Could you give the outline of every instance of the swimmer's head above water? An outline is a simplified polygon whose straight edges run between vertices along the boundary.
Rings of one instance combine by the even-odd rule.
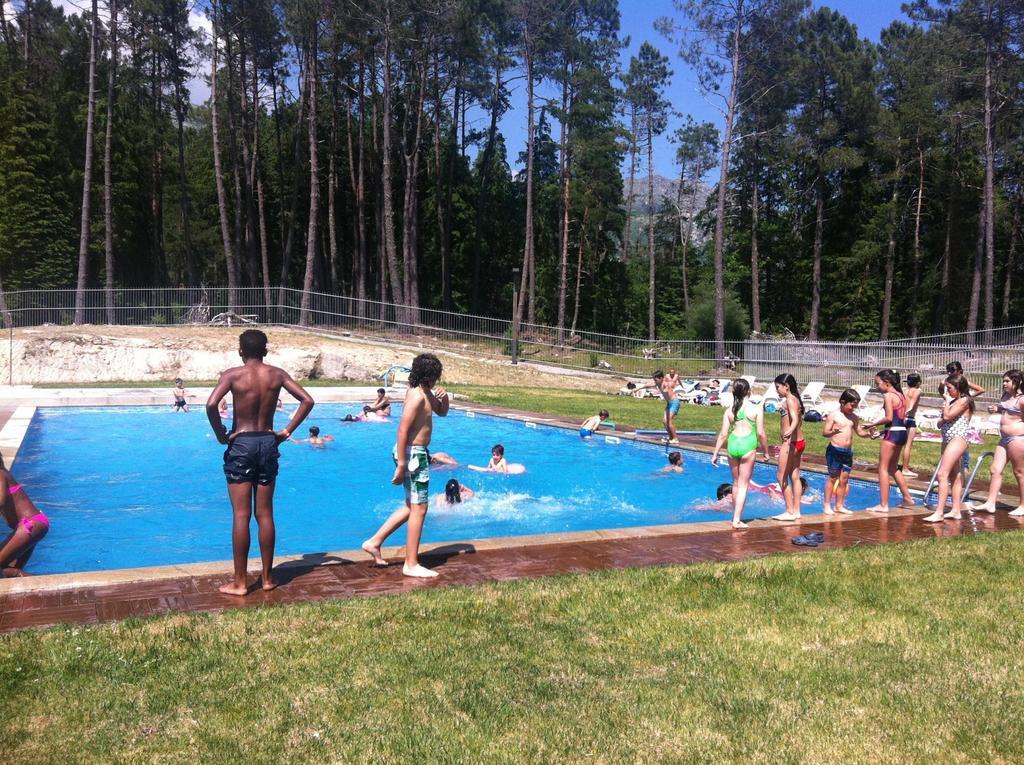
[[[716,497],[719,501],[723,499],[732,495],[732,485],[728,483],[723,483],[718,486],[716,492]]]
[[[315,426],[311,426],[309,429],[309,433],[310,437],[314,438],[319,437],[320,431],[319,427]]]
[[[667,458],[670,465],[677,466],[682,465],[683,461],[681,452],[677,451],[673,451],[668,453]]]
[[[462,502],[460,482],[458,480],[453,478],[448,480],[445,486],[445,499],[448,504],[455,504]]]

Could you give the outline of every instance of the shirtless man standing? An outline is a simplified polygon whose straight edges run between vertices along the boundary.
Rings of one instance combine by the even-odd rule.
[[[663,420],[668,438],[668,445],[679,445],[677,434],[674,423],[674,418],[680,409],[680,402],[676,396],[676,388],[679,384],[679,378],[675,369],[670,369],[668,376],[660,369],[654,372],[652,376],[653,382],[645,384],[640,388],[653,388],[658,390],[665,402],[665,408]]]
[[[262,563],[262,590],[272,590],[276,585],[272,576],[275,530],[273,515],[273,497],[278,469],[279,443],[288,440],[314,406],[313,398],[283,370],[263,363],[267,350],[267,337],[261,330],[249,329],[239,335],[239,352],[244,365],[223,372],[206,405],[208,419],[219,442],[229,446],[224,454],[224,470],[233,511],[233,582],[218,589],[223,593],[242,596],[248,594],[247,561],[250,544],[249,520],[255,512]],[[272,428],[276,405],[282,387],[300,402],[287,427],[277,432]],[[219,413],[219,402],[231,392],[234,411],[233,428],[229,435]]]
[[[402,571],[405,576],[426,578],[438,576],[437,572],[419,565],[418,554],[423,525],[428,506],[430,454],[428,449],[432,433],[432,414],[447,416],[450,400],[443,388],[432,389],[442,375],[442,363],[432,354],[421,354],[414,359],[393,454],[396,467],[391,483],[405,486],[405,505],[392,513],[374,535],[362,544],[362,549],[371,555],[377,565],[384,566],[388,562],[381,556],[381,547],[387,538],[402,525],[408,521],[405,559]]]

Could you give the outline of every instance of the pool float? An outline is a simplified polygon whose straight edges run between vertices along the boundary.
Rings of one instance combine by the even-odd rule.
[[[516,475],[526,473],[525,465],[518,463],[507,463],[507,471],[503,474]],[[496,471],[487,467],[483,467],[474,465],[468,465],[468,468],[477,472],[485,472],[502,474],[500,471]]]

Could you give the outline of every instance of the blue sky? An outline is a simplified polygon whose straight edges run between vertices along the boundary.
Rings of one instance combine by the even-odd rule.
[[[654,21],[663,16],[682,17],[670,0],[620,0],[621,37],[630,37],[630,45],[622,53],[622,70],[628,69],[630,57],[637,54],[642,43],[647,40],[669,57],[674,74],[667,96],[676,111],[700,121],[711,121],[721,129],[724,118],[712,105],[704,100],[698,90],[695,77],[686,64],[679,59],[675,47],[654,29]],[[825,6],[841,12],[856,26],[860,35],[877,43],[881,30],[896,19],[905,19],[899,0],[838,0],[829,3],[813,2],[815,8]],[[514,162],[524,145],[526,133],[525,84],[517,79],[512,99],[512,108],[499,124],[509,148],[509,159]],[[654,156],[656,173],[670,178],[677,174],[673,166],[673,149],[667,138],[685,120],[683,116],[673,118],[666,134],[656,141]],[[481,128],[486,124],[486,115],[477,115],[475,119]]]

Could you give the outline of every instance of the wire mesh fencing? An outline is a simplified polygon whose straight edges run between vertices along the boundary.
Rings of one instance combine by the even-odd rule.
[[[983,332],[870,342],[817,342],[762,338],[725,342],[725,356],[716,353],[715,341],[695,339],[652,340],[526,323],[514,327],[510,318],[502,319],[281,287],[118,288],[108,295],[104,289],[86,290],[76,305],[76,290],[29,290],[6,293],[2,320],[11,331],[12,343],[8,365],[13,364],[13,328],[74,325],[167,326],[175,325],[280,326],[325,334],[444,349],[531,362],[643,378],[658,369],[675,369],[684,377],[749,375],[766,384],[783,371],[794,375],[799,382],[819,381],[835,389],[868,382],[880,368],[921,374],[926,390],[937,387],[945,375],[945,364],[958,359],[972,380],[997,393],[1002,372],[1024,364],[1024,326],[1000,328],[989,333],[992,343],[971,342],[987,335]]]

